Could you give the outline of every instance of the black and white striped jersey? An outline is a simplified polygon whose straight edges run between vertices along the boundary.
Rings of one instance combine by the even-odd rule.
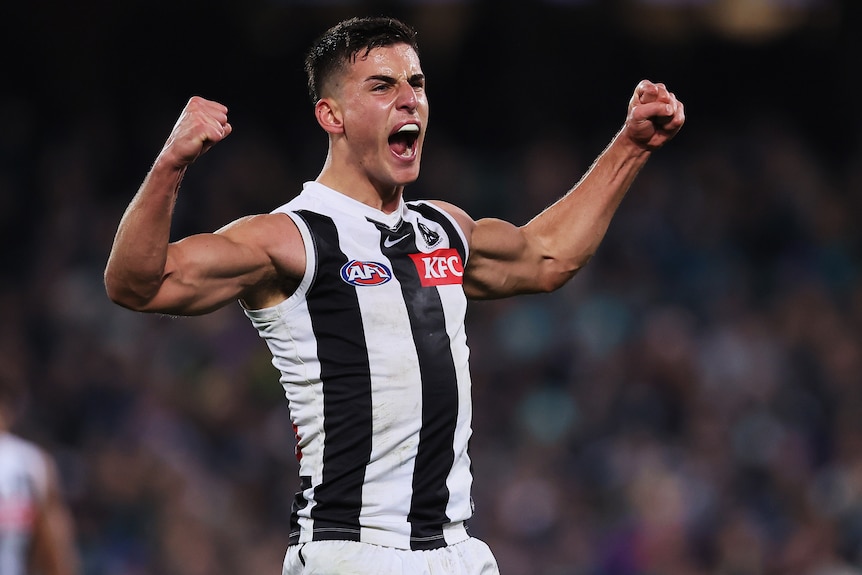
[[[471,515],[472,476],[468,448],[471,431],[471,387],[464,319],[467,305],[461,278],[469,250],[461,229],[450,216],[428,202],[402,202],[400,209],[388,215],[320,184],[310,181],[295,199],[275,210],[293,218],[303,237],[307,259],[306,272],[295,294],[273,308],[245,311],[269,347],[287,397],[296,433],[301,485],[293,507],[290,544],[315,540],[344,539],[408,549],[433,549],[467,539],[464,521]]]
[[[25,575],[28,571],[28,558],[32,551],[31,542],[36,527],[37,515],[47,496],[48,486],[48,470],[46,461],[40,450],[32,443],[8,432],[0,431],[0,575]]]

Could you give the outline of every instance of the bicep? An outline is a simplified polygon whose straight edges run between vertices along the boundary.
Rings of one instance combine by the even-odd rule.
[[[243,219],[214,233],[189,236],[169,246],[165,270],[159,291],[144,311],[184,315],[198,315],[214,310],[240,298],[250,290],[275,282],[279,274],[300,273],[304,264],[301,237],[289,217],[268,215]]]
[[[469,253],[465,268],[464,287],[466,295],[472,299],[490,299],[508,297],[513,295],[551,291],[572,275],[572,271],[551,256],[541,237],[533,233],[529,225],[520,227],[506,221],[494,218],[474,220],[461,209],[444,202],[434,202],[452,216],[462,229],[469,245]]]
[[[212,311],[239,297],[247,287],[264,278],[270,266],[266,254],[254,248],[234,241],[220,233],[189,236],[169,246],[165,270],[159,290],[144,311],[150,311],[184,315],[195,315]]]
[[[541,291],[536,284],[536,267],[541,264],[542,258],[540,253],[525,234],[523,229],[503,220],[489,218],[476,221],[470,239],[470,252],[465,271],[465,287],[468,297],[479,299],[499,298],[522,293]]]

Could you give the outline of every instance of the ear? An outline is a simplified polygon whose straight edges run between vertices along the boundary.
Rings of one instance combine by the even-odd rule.
[[[330,98],[322,98],[315,104],[315,116],[320,126],[327,132],[331,134],[344,132],[342,115],[336,101]]]

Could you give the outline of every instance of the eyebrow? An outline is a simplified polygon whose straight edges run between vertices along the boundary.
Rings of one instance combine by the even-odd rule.
[[[367,82],[372,81],[379,81],[384,82],[390,84],[394,84],[397,82],[396,78],[386,75],[372,75],[367,77],[365,81]],[[425,78],[425,74],[413,74],[408,79],[408,83],[412,84],[424,82]]]

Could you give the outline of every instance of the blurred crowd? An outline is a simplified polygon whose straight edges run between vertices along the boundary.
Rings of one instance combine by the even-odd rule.
[[[862,233],[855,220],[862,211],[862,149],[857,142],[841,158],[825,152],[781,112],[735,123],[698,117],[692,104],[690,121],[677,138],[651,160],[624,201],[596,257],[569,285],[554,294],[472,304],[468,317],[475,404],[473,441],[475,514],[471,530],[490,544],[506,575],[860,575],[862,569]],[[298,484],[293,432],[269,352],[236,305],[196,319],[141,315],[113,306],[105,295],[101,276],[117,222],[157,149],[128,142],[128,119],[166,136],[174,111],[110,107],[55,128],[22,99],[3,102],[9,118],[0,137],[0,219],[6,264],[0,280],[0,366],[30,388],[17,432],[38,441],[57,457],[86,575],[224,575],[278,572],[286,546],[290,506]],[[505,150],[482,148],[482,126],[431,128],[420,181],[408,189],[407,198],[434,197],[456,202],[476,217],[494,216],[522,224],[574,183],[613,133],[599,130],[583,135],[546,129]],[[268,211],[293,196],[323,160],[322,137],[276,138],[266,122],[246,117],[229,140],[211,152],[187,176],[177,209],[176,236],[215,229],[242,214]]]
[[[841,575],[862,572],[862,325],[858,225],[862,161],[830,169],[789,124],[764,122],[739,132],[684,133],[652,160],[624,202],[598,254],[573,283],[555,294],[473,304],[469,317],[476,409],[474,440],[476,516],[471,529],[494,548],[507,574],[563,575],[729,574]],[[22,249],[21,275],[3,278],[0,363],[30,385],[30,398],[19,430],[43,443],[58,457],[87,575],[185,575],[277,572],[287,539],[287,518],[297,483],[293,435],[277,377],[266,349],[237,306],[195,319],[139,315],[112,305],[104,295],[101,272],[124,201],[95,202],[99,173],[88,138],[71,139],[54,146],[40,173],[47,199],[27,225],[36,231]],[[429,153],[417,191],[463,186],[448,199],[462,198],[474,213],[519,219],[551,201],[573,181],[559,165],[576,165],[594,151],[572,142],[534,141],[507,162],[472,161],[450,142],[447,155]],[[190,198],[201,188],[201,223],[240,215],[252,200],[233,191],[257,173],[259,188],[283,189],[282,159],[242,143],[187,185]],[[15,228],[16,212],[6,211],[6,229]]]

